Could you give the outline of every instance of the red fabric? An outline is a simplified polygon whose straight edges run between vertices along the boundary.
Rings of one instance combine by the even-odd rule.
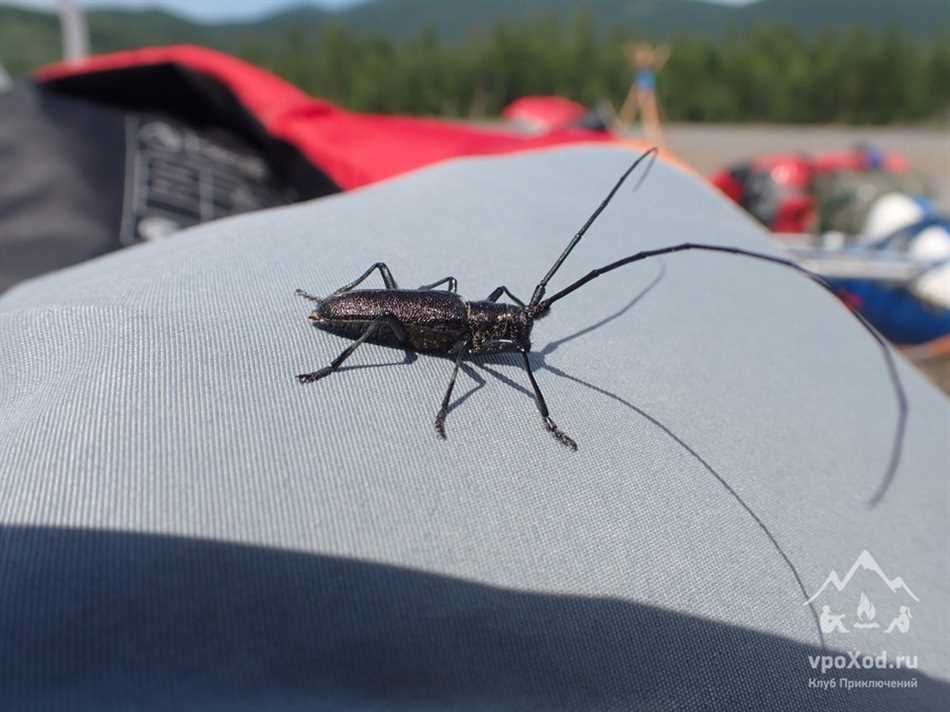
[[[814,200],[810,195],[797,193],[784,196],[772,223],[769,227],[771,231],[787,233],[805,233],[809,231],[814,220],[815,207]]]
[[[709,181],[717,188],[732,200],[737,203],[741,203],[744,196],[744,185],[738,180],[728,171],[721,171],[710,176]]]
[[[224,84],[270,134],[293,145],[344,190],[356,188],[452,157],[499,154],[568,143],[612,141],[611,137],[601,133],[575,129],[563,129],[536,137],[479,129],[439,121],[353,113],[322,100],[313,98],[273,75],[231,56],[197,46],[172,46],[140,49],[93,57],[84,61],[51,65],[36,73],[37,80],[52,80],[76,75],[160,64],[176,64],[212,77]]]
[[[767,174],[772,182],[778,187],[780,202],[773,217],[767,227],[774,232],[799,233],[807,232],[814,220],[815,205],[814,199],[809,193],[813,175],[811,161],[798,154],[774,154],[753,159],[746,167],[754,174]],[[710,176],[710,182],[735,202],[741,204],[745,197],[745,185],[729,170],[724,170]]]
[[[538,130],[553,131],[564,129],[576,124],[587,112],[586,108],[580,104],[565,98],[556,96],[530,96],[518,99],[507,106],[502,113],[502,117],[508,120],[524,123]]]
[[[812,178],[812,162],[810,158],[805,158],[798,154],[775,154],[754,159],[751,163],[752,170],[767,172],[775,183],[782,186],[804,190],[809,188]]]

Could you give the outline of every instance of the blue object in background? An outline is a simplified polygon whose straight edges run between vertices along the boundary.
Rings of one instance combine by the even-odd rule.
[[[922,344],[950,334],[950,310],[926,304],[904,287],[897,287],[873,280],[855,279],[830,279],[831,285],[847,294],[863,315],[887,339],[896,344]]]

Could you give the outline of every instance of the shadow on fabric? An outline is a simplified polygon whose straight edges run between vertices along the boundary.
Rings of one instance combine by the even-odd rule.
[[[10,526],[0,529],[0,697],[9,708],[274,709],[430,707],[537,709],[783,709],[937,710],[950,696],[950,686],[917,673],[882,671],[884,679],[918,679],[915,690],[809,690],[809,677],[824,677],[810,667],[808,657],[822,650],[779,637],[623,600],[511,590],[384,564],[212,541],[97,530]],[[847,677],[868,680],[862,671],[850,670]]]

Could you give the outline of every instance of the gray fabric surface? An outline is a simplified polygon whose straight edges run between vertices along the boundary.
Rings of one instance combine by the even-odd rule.
[[[377,708],[945,710],[950,680],[948,476],[950,412],[946,399],[901,360],[900,373],[909,395],[909,423],[901,466],[879,506],[868,508],[893,446],[896,402],[877,346],[835,299],[792,271],[735,257],[683,253],[614,272],[560,303],[534,330],[534,364],[554,418],[581,446],[571,454],[543,430],[516,357],[475,360],[460,377],[444,443],[431,425],[452,369],[450,361],[369,345],[358,351],[343,372],[304,387],[293,376],[325,365],[349,342],[312,328],[294,287],[325,295],[382,259],[405,288],[454,274],[466,299],[481,299],[502,283],[524,298],[634,155],[618,149],[577,147],[510,157],[449,162],[358,192],[200,226],[189,237],[136,247],[21,285],[0,299],[0,697],[24,708],[276,709]],[[760,229],[695,177],[659,163],[636,195],[623,189],[551,285],[638,250],[690,240],[772,250]],[[899,574],[919,599],[909,634],[826,635],[827,648],[917,655],[919,671],[847,672],[853,678],[918,679],[916,689],[815,690],[808,656],[823,654],[814,611],[803,602],[834,568],[841,576],[865,548],[891,577]]]

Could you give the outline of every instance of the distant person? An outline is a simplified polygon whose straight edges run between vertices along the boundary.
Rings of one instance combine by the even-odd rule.
[[[656,76],[669,59],[670,49],[666,46],[654,46],[645,42],[627,42],[623,47],[633,74],[632,82],[626,98],[620,110],[620,120],[622,125],[631,126],[639,111],[646,136],[650,141],[660,146],[664,144],[656,92]]]

